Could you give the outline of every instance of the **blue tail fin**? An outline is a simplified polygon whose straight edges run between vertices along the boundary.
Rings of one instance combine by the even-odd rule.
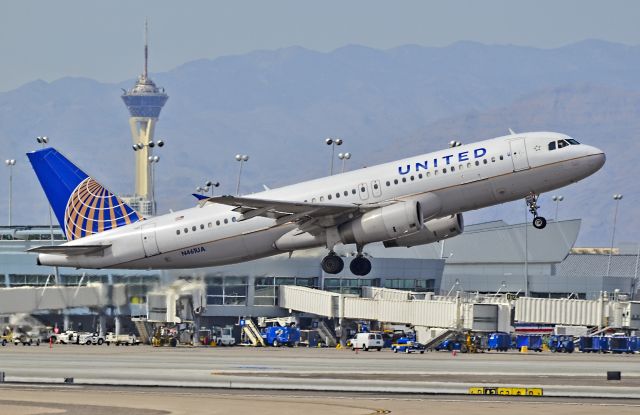
[[[120,199],[82,171],[52,147],[28,153],[27,155],[60,224],[68,240],[78,239],[93,234],[139,221],[143,218],[134,210]]]

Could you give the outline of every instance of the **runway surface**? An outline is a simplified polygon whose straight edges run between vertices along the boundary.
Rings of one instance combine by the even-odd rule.
[[[355,353],[349,350],[290,348],[174,348],[56,345],[51,349],[44,345],[38,347],[8,346],[0,349],[0,371],[5,372],[7,382],[35,382],[62,383],[64,378],[74,378],[74,384],[221,388],[226,389],[266,389],[353,392],[369,391],[391,393],[445,394],[466,394],[470,386],[508,386],[543,387],[545,396],[640,398],[640,355],[555,354],[551,353],[494,353],[453,355],[443,352],[403,355],[388,351]],[[622,371],[622,381],[606,381],[606,371]]]

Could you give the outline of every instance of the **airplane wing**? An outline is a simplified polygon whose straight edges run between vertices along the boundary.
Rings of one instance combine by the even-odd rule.
[[[110,244],[106,245],[72,245],[68,246],[66,245],[50,246],[52,245],[38,247],[27,250],[27,252],[33,252],[46,254],[61,255],[72,256],[85,255],[100,254],[107,248],[111,246]]]
[[[209,202],[223,204],[236,207],[233,210],[242,214],[238,221],[247,220],[258,216],[276,219],[276,225],[289,222],[316,223],[320,226],[329,226],[341,223],[373,208],[379,205],[331,204],[326,204],[260,199],[246,197],[224,196],[216,196],[200,202]]]

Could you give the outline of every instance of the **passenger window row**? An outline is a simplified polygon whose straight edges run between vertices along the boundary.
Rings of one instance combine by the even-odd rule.
[[[231,219],[225,218],[221,221],[222,220],[216,220],[215,223],[216,226],[220,226],[223,224],[227,224],[230,222],[235,222],[237,221],[236,217],[232,217]],[[189,233],[190,228],[186,227],[181,230],[179,229],[176,230],[176,235],[180,235],[182,232],[185,234]],[[191,231],[194,232],[198,230],[198,226],[194,225],[191,228]],[[209,228],[213,228],[213,222],[208,222],[207,227]],[[205,225],[204,224],[200,224],[199,226],[200,230],[204,230],[205,229]]]
[[[344,190],[341,194],[341,192],[336,192],[334,197],[334,194],[328,194],[326,197],[327,200],[332,200],[335,196],[336,200],[342,197],[347,197],[349,196],[349,192],[348,190]],[[311,203],[316,203],[317,199],[321,202],[325,201],[325,196],[320,196],[317,198],[315,197],[311,198]],[[355,189],[351,189],[351,194],[355,195],[357,194],[357,190]],[[362,192],[366,191],[366,187],[362,187],[361,190]],[[309,199],[305,199],[304,202],[307,203]]]
[[[424,175],[420,172],[417,176],[418,179],[422,179],[425,177],[431,177],[433,171],[433,176],[437,176],[440,171],[444,174],[448,172],[456,172],[456,166],[450,166],[450,169],[443,168],[440,170],[427,171]],[[408,180],[413,182],[416,178],[415,175],[411,175],[407,181],[407,177],[402,177],[401,181],[405,184]],[[492,156],[490,159],[491,163],[496,163],[496,157]],[[472,168],[473,164],[470,162],[466,163],[466,168]],[[464,170],[464,165],[459,163],[458,170]],[[400,183],[398,179],[394,179],[392,183],[396,185]],[[485,165],[489,163],[488,159],[483,159],[482,162]],[[475,166],[480,166],[480,160],[475,160]],[[386,186],[389,187],[391,186],[391,181],[386,181]],[[500,155],[499,160],[504,160],[504,156]]]
[[[424,173],[419,173],[417,175],[411,175],[407,180],[407,177],[402,177],[401,180],[404,184],[408,181],[415,181],[416,179],[421,179],[431,177],[430,175],[437,176],[440,170],[444,175],[448,172],[455,172],[457,169],[462,171],[465,167],[463,163],[458,166],[451,166],[448,168],[443,168],[439,170],[428,171]],[[349,196],[349,191],[345,190],[342,193],[338,192],[334,194],[329,194],[326,196],[326,200],[331,200],[335,197],[337,199]],[[311,203],[321,202],[325,201],[325,195],[311,198]],[[482,163],[486,165],[490,162],[494,163],[498,160],[493,156],[489,159],[483,159]],[[386,187],[390,187],[393,183],[390,180],[386,181]],[[466,168],[472,168],[473,166],[472,162],[467,162]],[[377,190],[380,186],[374,181],[373,188]],[[393,184],[398,185],[401,181],[398,179],[394,179]],[[358,191],[355,189],[351,189],[351,194],[356,195]],[[498,158],[500,161],[504,161],[504,156],[499,154]],[[366,187],[361,187],[360,190],[363,193],[367,191]],[[478,160],[475,161],[475,166],[480,166],[481,162]],[[305,203],[309,202],[309,199],[304,199]]]

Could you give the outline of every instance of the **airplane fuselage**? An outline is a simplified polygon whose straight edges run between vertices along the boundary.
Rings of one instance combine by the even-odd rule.
[[[367,205],[406,200],[419,200],[425,221],[520,199],[532,194],[539,194],[574,183],[590,175],[602,167],[606,158],[601,150],[584,144],[568,145],[570,137],[559,133],[537,132],[506,136],[465,145],[266,191],[251,195],[253,199],[291,201],[321,204]],[[200,267],[235,263],[283,253],[274,242],[297,227],[294,221],[277,225],[275,219],[259,216],[246,220],[230,206],[205,202],[200,206],[151,218],[72,241],[66,244],[111,245],[99,255],[67,256],[40,254],[39,264],[93,268],[159,269]],[[550,143],[563,141],[568,144],[550,150]]]

